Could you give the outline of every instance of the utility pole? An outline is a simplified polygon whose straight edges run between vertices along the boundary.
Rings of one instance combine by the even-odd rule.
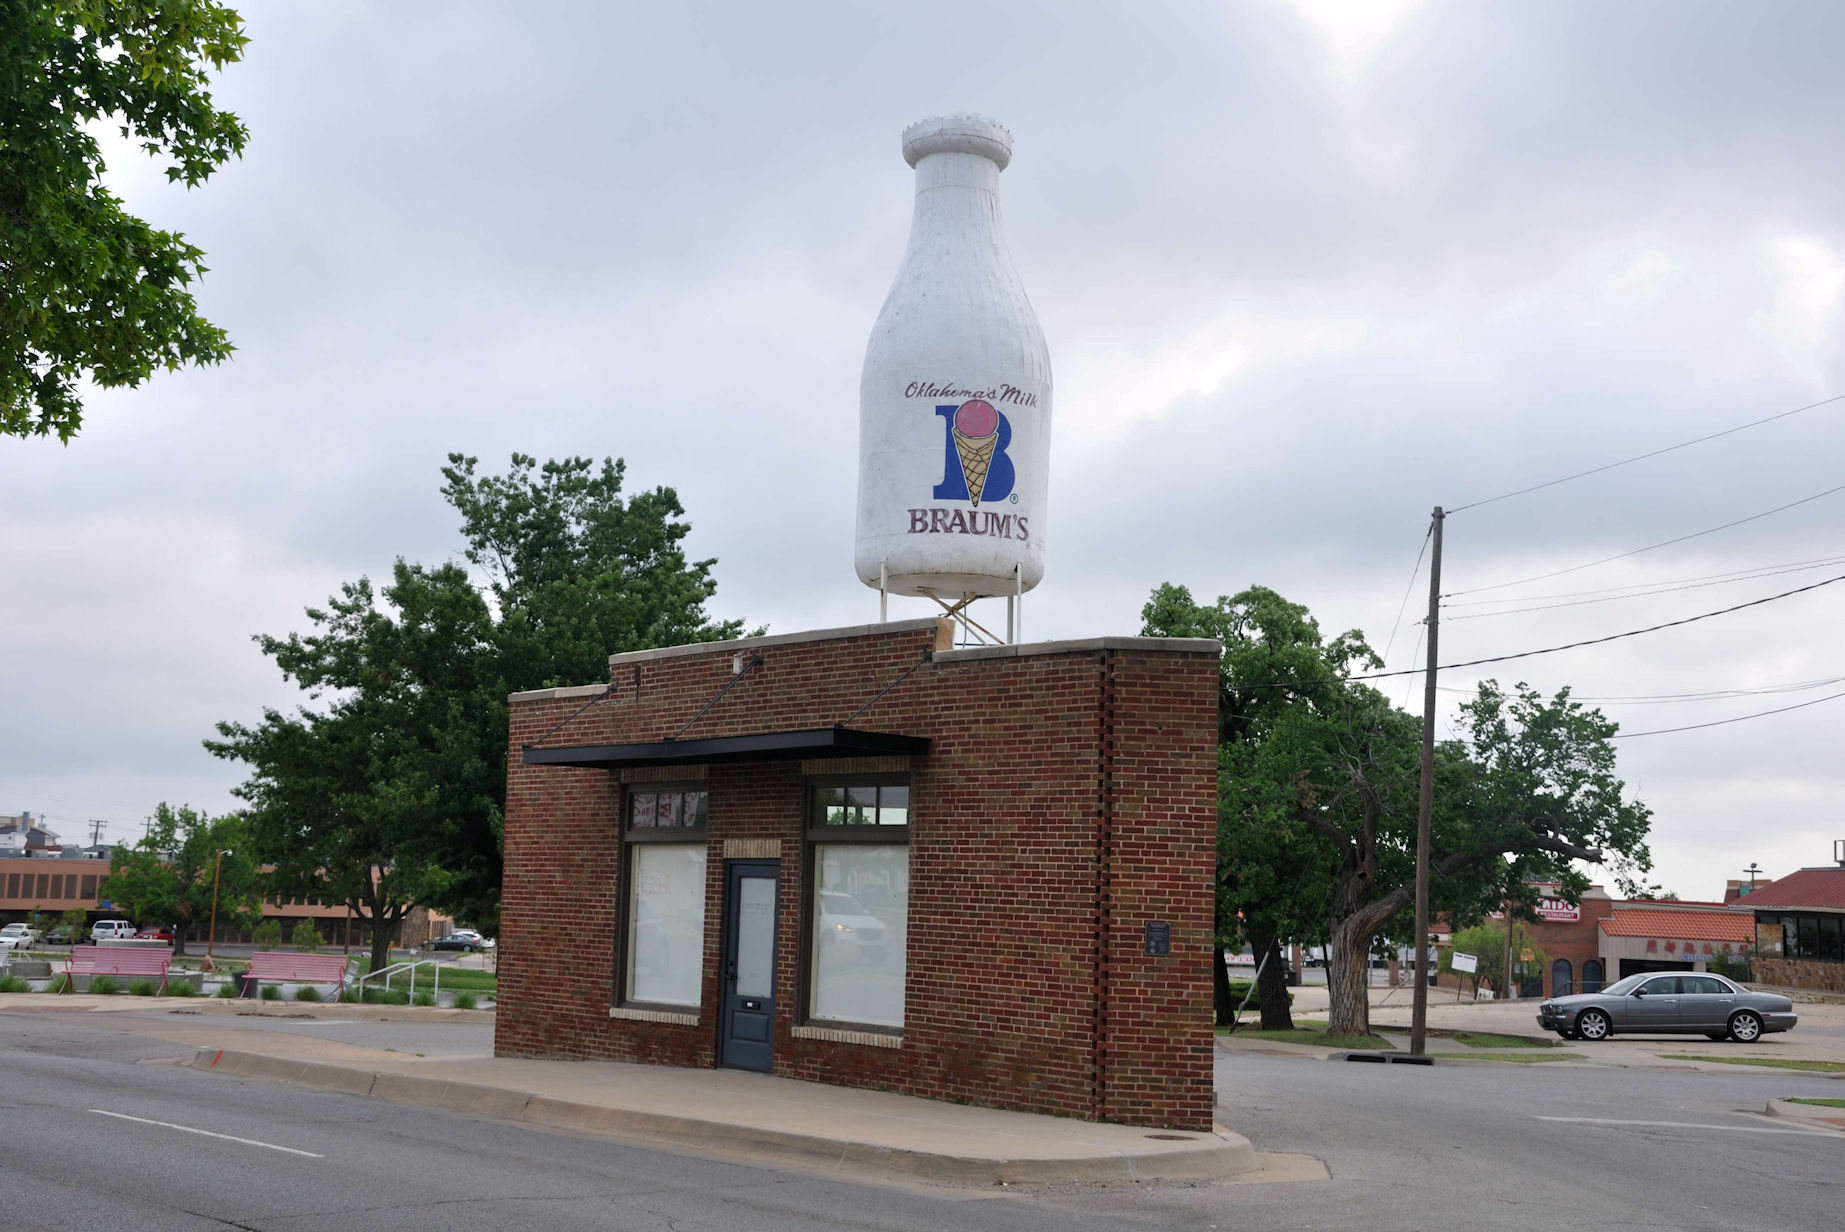
[[[1415,955],[1410,1054],[1421,1056],[1426,1052],[1429,913],[1429,860],[1434,790],[1434,749],[1437,684],[1439,606],[1444,512],[1438,505],[1432,510],[1432,539],[1427,630],[1427,648],[1417,841],[1415,855]]]

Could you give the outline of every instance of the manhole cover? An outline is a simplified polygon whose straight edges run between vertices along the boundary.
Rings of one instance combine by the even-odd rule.
[[[1187,1135],[1154,1133],[1145,1135],[1146,1138],[1159,1140],[1188,1141],[1194,1140]]]

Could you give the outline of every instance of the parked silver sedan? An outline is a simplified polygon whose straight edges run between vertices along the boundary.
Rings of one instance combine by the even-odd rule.
[[[1602,1040],[1613,1034],[1704,1034],[1710,1038],[1752,1042],[1764,1034],[1792,1029],[1798,1019],[1790,1000],[1782,995],[1753,992],[1715,974],[1644,973],[1625,977],[1601,991],[1557,998],[1542,1003],[1537,1018],[1540,1026],[1567,1039]]]

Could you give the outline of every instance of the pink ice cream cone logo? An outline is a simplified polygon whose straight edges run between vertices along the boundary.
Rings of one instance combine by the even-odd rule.
[[[975,399],[963,403],[954,413],[952,431],[955,449],[961,465],[969,496],[974,506],[978,508],[998,438],[999,412],[985,400]]]

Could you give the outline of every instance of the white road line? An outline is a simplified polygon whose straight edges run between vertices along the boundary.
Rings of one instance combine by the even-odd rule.
[[[1713,1130],[1762,1134],[1834,1137],[1830,1132],[1819,1130],[1743,1126],[1730,1124],[1696,1123],[1655,1120],[1626,1120],[1580,1117],[1534,1116],[1539,1121],[1614,1126],[1662,1127],[1697,1130]]]
[[[191,1133],[315,1159],[323,1159],[324,1155],[279,1145],[186,1126],[97,1109],[89,1109],[90,1112],[108,1117]]]

